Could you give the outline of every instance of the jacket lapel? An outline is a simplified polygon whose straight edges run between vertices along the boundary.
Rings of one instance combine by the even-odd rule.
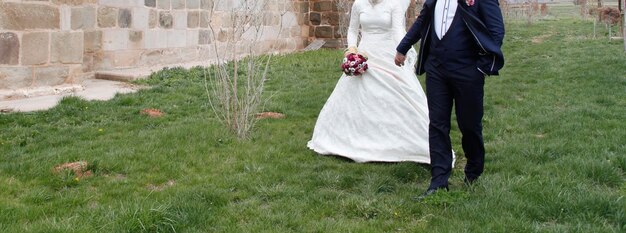
[[[424,4],[425,5],[426,5],[431,12],[429,13],[434,14],[434,8],[437,1],[438,0],[426,0]]]

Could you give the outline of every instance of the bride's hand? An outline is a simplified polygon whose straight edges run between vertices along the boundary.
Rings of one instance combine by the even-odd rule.
[[[406,56],[399,53],[396,53],[396,55],[394,61],[397,66],[402,67],[404,64],[406,57]]]
[[[357,48],[355,47],[348,47],[348,48],[344,50],[344,57],[346,57],[350,54],[356,54],[357,52]]]

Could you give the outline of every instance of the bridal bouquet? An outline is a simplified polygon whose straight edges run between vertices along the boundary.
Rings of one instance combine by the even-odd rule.
[[[341,66],[342,70],[346,75],[351,76],[358,76],[362,74],[368,69],[367,58],[365,55],[356,53],[349,53],[345,57]]]

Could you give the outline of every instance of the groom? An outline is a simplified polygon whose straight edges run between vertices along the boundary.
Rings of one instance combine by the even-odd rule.
[[[467,159],[465,170],[465,183],[470,185],[483,173],[485,153],[482,132],[484,81],[485,75],[498,75],[498,70],[503,67],[504,60],[501,48],[504,35],[504,25],[498,0],[436,0],[426,0],[418,17],[404,38],[397,47],[395,62],[399,67],[404,64],[406,53],[417,41],[421,40],[416,71],[418,75],[426,73],[426,84],[430,123],[429,128],[429,136],[432,178],[428,190],[420,198],[431,195],[442,189],[448,190],[448,180],[451,174],[453,157],[449,134],[452,108],[454,103],[458,126],[462,134],[462,146]]]

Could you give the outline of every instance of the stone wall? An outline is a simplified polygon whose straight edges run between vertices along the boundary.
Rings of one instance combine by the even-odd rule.
[[[216,48],[224,50],[233,30],[232,12],[244,1],[239,0],[24,0],[0,0],[0,89],[30,88],[80,82],[84,79],[93,77],[95,72],[142,67],[154,67],[193,62],[210,61],[216,58]],[[263,35],[252,40],[239,41],[240,46],[255,44],[257,51],[266,52],[272,51],[289,52],[302,48],[305,44],[302,27],[305,8],[301,8],[302,0],[267,0],[273,2],[266,5],[262,21]],[[215,35],[210,32],[209,21],[215,30]]]
[[[339,1],[319,0],[312,0],[309,6],[310,12],[308,13],[309,41],[316,39],[323,39],[327,42],[323,47],[332,48],[337,48],[344,47],[345,40],[342,39],[346,37],[340,27],[345,25],[340,25],[340,18],[342,15],[349,18],[349,12],[351,4],[347,5],[346,9],[339,9],[337,2]],[[353,2],[352,0],[347,2]]]
[[[305,25],[302,26],[309,29],[308,38],[308,43],[316,39],[324,39],[326,42],[324,46],[326,48],[344,48],[347,42],[345,40],[349,18],[349,12],[354,1],[355,0],[310,0],[308,6],[309,10],[308,14],[305,14]],[[411,3],[407,11],[407,27],[410,27],[414,21],[423,2],[423,0],[411,0]]]
[[[0,0],[0,90],[45,87],[67,84],[78,83],[87,78],[93,78],[96,73],[149,67],[153,70],[166,66],[194,63],[209,64],[216,59],[217,54],[225,54],[235,43],[240,55],[246,55],[246,46],[253,46],[256,52],[290,52],[299,50],[315,39],[325,39],[327,48],[340,48],[346,45],[340,23],[342,15],[347,17],[353,0],[260,0],[248,2],[267,2],[262,15],[256,16],[262,23],[260,36],[245,34],[233,41],[234,30],[233,9],[238,9],[245,0]],[[409,21],[415,17],[415,9],[413,5],[408,14]],[[338,1],[349,2],[348,6],[343,8],[338,7]]]

